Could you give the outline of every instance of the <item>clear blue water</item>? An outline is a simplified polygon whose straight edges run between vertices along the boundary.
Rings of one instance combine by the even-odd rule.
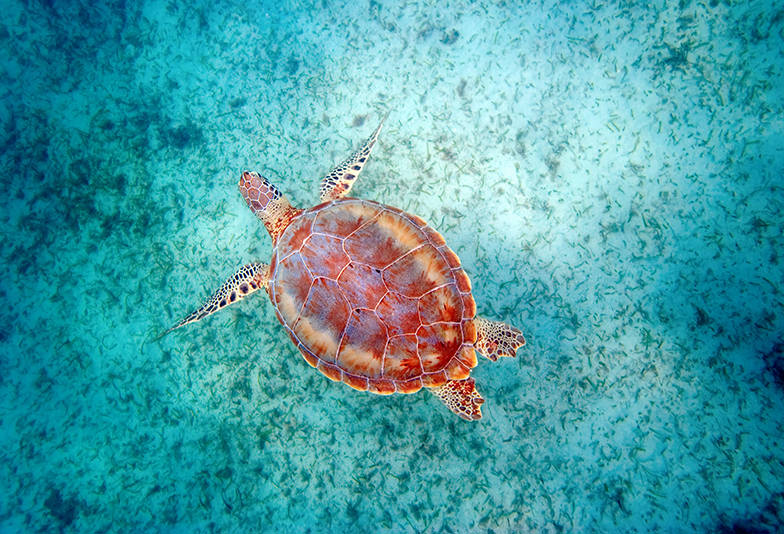
[[[784,11],[776,2],[657,2],[609,6],[580,3],[368,2],[171,2],[3,2],[0,26],[0,102],[3,276],[0,286],[0,532],[776,532],[784,529],[784,278],[782,273],[784,188]],[[154,336],[192,309],[239,265],[270,257],[270,239],[235,189],[242,169],[265,173],[300,207],[317,203],[319,179],[363,140],[387,112],[385,131],[354,193],[417,213],[442,232],[472,278],[479,312],[521,327],[529,342],[515,360],[482,361],[472,374],[486,400],[481,422],[462,422],[429,395],[379,397],[328,381],[299,357],[263,295],[246,301],[157,341]]]

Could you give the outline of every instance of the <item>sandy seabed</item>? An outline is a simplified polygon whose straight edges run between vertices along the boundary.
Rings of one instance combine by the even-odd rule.
[[[733,532],[778,532],[784,529],[784,311],[782,266],[784,195],[784,11],[773,2],[596,3],[370,2],[209,2],[5,3],[0,24],[2,225],[0,298],[0,532]],[[236,191],[237,179],[245,168],[263,172],[301,208],[318,203],[318,180],[362,142],[387,113],[383,134],[353,193],[416,213],[442,233],[469,273],[480,313],[517,325],[529,340],[515,360],[482,361],[472,374],[486,400],[482,421],[468,424],[447,411],[430,395],[380,397],[325,380],[298,355],[262,294],[157,341],[156,335],[192,309],[241,264],[270,258],[270,239]]]

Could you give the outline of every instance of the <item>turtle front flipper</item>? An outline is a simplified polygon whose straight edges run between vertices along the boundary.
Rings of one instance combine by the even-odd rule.
[[[377,128],[361,147],[351,156],[332,170],[331,172],[322,179],[320,189],[320,198],[322,202],[325,202],[346,196],[350,191],[359,174],[365,166],[377,139],[383,125],[383,119]]]
[[[515,357],[517,349],[525,345],[526,341],[521,331],[513,327],[502,322],[488,320],[477,316],[474,320],[477,332],[477,340],[475,344],[476,350],[489,359],[495,362],[500,356],[509,357]]]
[[[267,288],[269,283],[269,265],[261,263],[251,263],[241,267],[200,307],[171,328],[162,333],[159,338],[178,328],[190,323],[196,322],[236,302],[262,288]]]
[[[469,421],[481,419],[481,405],[484,401],[480,394],[476,391],[474,378],[469,378],[462,380],[448,380],[444,385],[428,389],[434,394],[445,404],[448,409],[462,418]]]

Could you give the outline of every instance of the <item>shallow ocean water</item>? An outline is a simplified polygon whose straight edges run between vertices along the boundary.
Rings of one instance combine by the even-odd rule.
[[[691,1],[647,3],[369,2],[104,2],[5,2],[0,26],[3,276],[0,286],[0,532],[776,532],[784,529],[784,306],[782,269],[784,190],[784,10],[774,2]],[[471,277],[480,313],[517,325],[529,341],[514,360],[481,361],[472,374],[486,401],[481,422],[462,422],[425,393],[384,397],[358,393],[317,373],[297,354],[262,294],[156,341],[156,335],[193,309],[239,265],[270,257],[270,239],[235,189],[242,169],[264,173],[302,208],[317,203],[319,179],[358,146],[388,112],[384,132],[353,193],[419,214],[443,234]]]

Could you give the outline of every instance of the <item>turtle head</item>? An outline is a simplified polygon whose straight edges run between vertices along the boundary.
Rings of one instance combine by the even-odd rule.
[[[272,239],[274,245],[287,226],[302,210],[293,208],[284,195],[268,180],[257,173],[244,171],[239,182],[239,190],[249,207],[264,224]]]

